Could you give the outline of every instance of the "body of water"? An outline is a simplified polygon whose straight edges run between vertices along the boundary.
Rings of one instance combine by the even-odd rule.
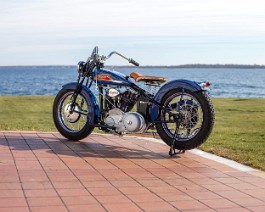
[[[242,69],[214,68],[209,68],[205,69],[201,68],[133,68],[118,68],[114,69],[126,75],[136,71],[144,75],[162,76],[171,79],[186,79],[194,81],[210,81],[212,85],[211,88],[211,96],[216,97],[250,98],[265,98],[265,69]],[[1,81],[0,88],[0,95],[56,95],[63,85],[67,83],[76,81],[78,75],[75,68],[71,67],[0,67],[0,77]]]

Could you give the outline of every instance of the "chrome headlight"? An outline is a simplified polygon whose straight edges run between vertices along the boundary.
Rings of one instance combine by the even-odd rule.
[[[80,61],[77,66],[77,71],[82,77],[85,71],[85,62],[84,61]]]

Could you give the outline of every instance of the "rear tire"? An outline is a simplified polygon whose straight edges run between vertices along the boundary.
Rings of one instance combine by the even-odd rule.
[[[174,148],[180,150],[187,150],[195,148],[199,146],[206,141],[211,132],[213,128],[214,122],[214,111],[213,106],[208,96],[202,92],[197,93],[187,90],[183,91],[179,89],[175,89],[167,93],[162,100],[162,105],[168,108],[173,106],[178,108],[171,109],[171,111],[177,111],[181,113],[182,117],[180,120],[180,125],[178,133],[174,144]],[[176,124],[162,123],[157,123],[156,126],[157,131],[161,138],[167,145],[171,146],[173,141]],[[169,115],[162,111],[160,111],[160,116],[159,120],[166,120],[171,119]],[[182,131],[182,133],[179,132]]]
[[[75,90],[70,90],[62,89],[55,98],[53,106],[53,117],[54,123],[58,131],[65,137],[73,141],[80,140],[88,136],[92,132],[94,128],[90,123],[94,123],[95,117],[94,110],[94,106],[92,101],[88,94],[82,90],[80,94],[77,97],[76,103],[75,107],[74,112],[70,113],[68,108],[71,102],[71,98]]]

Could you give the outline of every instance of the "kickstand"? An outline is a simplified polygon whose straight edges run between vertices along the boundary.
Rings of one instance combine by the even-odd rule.
[[[172,143],[170,147],[169,154],[171,157],[177,154],[174,147],[175,141],[176,140],[179,128],[179,125],[177,121],[176,127],[173,138]]]
[[[174,145],[170,146],[169,154],[171,157],[177,154],[176,153],[176,152],[174,147],[172,146]]]
[[[185,152],[185,150],[178,150],[180,151],[176,153],[175,148],[172,146],[174,145],[170,146],[169,154],[171,157],[177,154],[184,154]]]

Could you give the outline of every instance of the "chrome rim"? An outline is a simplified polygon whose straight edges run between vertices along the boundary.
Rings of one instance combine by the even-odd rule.
[[[164,105],[164,107],[169,109],[173,115],[170,115],[166,112],[161,111],[161,116],[163,121],[170,121],[174,120],[174,116],[178,118],[179,124],[177,129],[177,123],[162,123],[162,127],[169,137],[173,138],[176,131],[176,141],[185,141],[189,140],[193,138],[197,135],[201,128],[203,121],[203,112],[201,106],[199,102],[196,98],[189,94],[184,92],[180,92],[174,94],[167,99]]]
[[[61,125],[64,129],[65,130],[69,132],[78,132],[82,130],[87,122],[88,122],[88,115],[90,111],[89,109],[91,108],[89,104],[86,100],[83,95],[79,94],[76,99],[75,105],[72,108],[74,109],[71,109],[73,92],[68,92],[61,98],[59,103],[58,110],[58,117]]]

